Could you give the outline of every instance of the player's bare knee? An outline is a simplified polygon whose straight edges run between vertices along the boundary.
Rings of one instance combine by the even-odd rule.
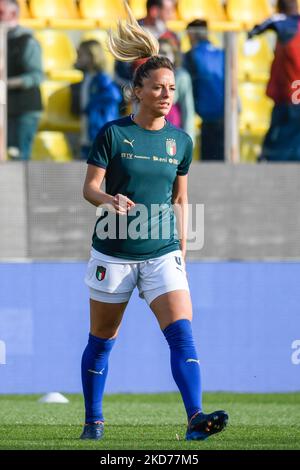
[[[91,334],[99,338],[106,339],[112,339],[116,337],[117,337],[118,331],[118,329],[116,328],[91,328]]]

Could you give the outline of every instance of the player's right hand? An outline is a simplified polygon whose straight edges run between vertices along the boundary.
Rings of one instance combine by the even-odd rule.
[[[127,196],[120,194],[118,194],[113,197],[112,204],[113,208],[116,212],[117,214],[121,215],[125,215],[129,210],[135,206],[135,203],[128,198]]]

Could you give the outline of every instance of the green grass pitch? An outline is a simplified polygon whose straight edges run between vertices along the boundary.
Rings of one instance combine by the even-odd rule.
[[[252,394],[208,393],[204,394],[204,411],[208,412],[223,408],[228,411],[230,419],[227,429],[203,442],[186,442],[184,438],[186,426],[184,412],[180,397],[176,392],[167,394],[131,395],[130,394],[105,396],[104,406],[106,422],[105,437],[101,442],[80,441],[78,438],[81,432],[83,419],[83,398],[79,395],[67,395],[70,404],[39,404],[37,395],[0,395],[0,449],[83,449],[114,450],[121,449],[170,450],[177,449],[190,450],[207,449],[211,450],[232,449],[248,450],[289,449],[300,449],[300,393],[282,394]]]

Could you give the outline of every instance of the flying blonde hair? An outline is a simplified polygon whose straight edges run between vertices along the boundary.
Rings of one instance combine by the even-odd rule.
[[[117,30],[115,33],[111,30],[109,31],[108,40],[108,48],[112,54],[117,60],[126,62],[156,56],[159,54],[159,45],[158,41],[151,33],[140,26],[136,20],[126,0],[123,1],[127,16],[125,24],[119,19],[117,23]]]

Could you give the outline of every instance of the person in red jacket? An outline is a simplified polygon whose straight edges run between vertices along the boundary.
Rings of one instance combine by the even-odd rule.
[[[276,32],[277,36],[277,40],[274,59],[271,70],[270,79],[267,86],[267,95],[274,101],[274,105],[270,127],[265,137],[261,156],[259,160],[276,161],[300,161],[300,108],[297,87],[300,77],[300,16],[298,10],[297,0],[278,0],[277,5],[278,13],[268,19],[260,25],[254,27],[248,34],[249,38],[262,33],[267,30],[272,30]]]

